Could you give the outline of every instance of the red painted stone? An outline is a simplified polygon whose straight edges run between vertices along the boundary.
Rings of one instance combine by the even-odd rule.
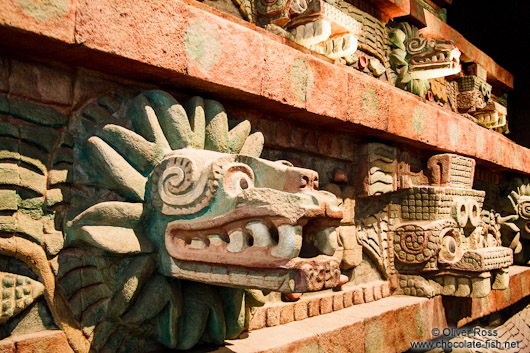
[[[337,65],[333,65],[322,60],[311,57],[308,61],[313,76],[314,86],[311,94],[308,98],[306,104],[306,109],[317,114],[327,116],[332,116],[335,120],[342,121],[346,121],[347,110],[351,108],[344,98],[344,94],[348,89],[348,70]]]
[[[8,338],[0,342],[0,353],[46,353],[50,352],[59,353],[72,353],[74,352],[70,346],[63,331],[57,330],[47,330],[24,335],[16,335],[18,336]]]
[[[263,67],[261,95],[268,98],[286,105],[284,109],[291,110],[289,106],[293,107],[304,108],[309,85],[310,88],[313,84],[308,84],[309,78],[310,72],[304,79],[302,71],[304,67],[309,67],[307,63],[307,56],[274,40],[267,38],[263,38],[264,52],[263,58],[264,62]],[[291,72],[293,72],[293,79],[291,84]],[[312,92],[312,88],[308,91]]]

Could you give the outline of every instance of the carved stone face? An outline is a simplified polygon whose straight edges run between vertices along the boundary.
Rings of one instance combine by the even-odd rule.
[[[469,189],[430,187],[422,187],[415,190],[420,192],[422,197],[421,204],[432,203],[430,207],[410,206],[410,199],[407,207],[409,211],[411,207],[429,212],[422,212],[420,217],[409,215],[418,220],[403,222],[393,230],[394,238],[394,247],[396,258],[396,266],[399,272],[405,274],[416,274],[421,273],[434,279],[444,286],[445,295],[481,297],[487,294],[490,289],[490,271],[500,270],[509,266],[513,261],[512,250],[501,246],[499,235],[496,230],[481,221],[481,205],[484,193],[480,191]],[[455,283],[458,278],[469,290],[458,291],[456,287],[445,283]],[[478,281],[476,285],[470,286],[470,281]],[[432,196],[430,201],[424,194]],[[436,219],[432,221],[421,220],[421,219]]]
[[[413,79],[428,79],[447,76],[460,72],[460,68],[459,59],[461,54],[452,41],[443,41],[432,38],[414,37],[406,40],[405,45],[410,63],[409,72]]]
[[[163,242],[167,251],[161,253],[162,272],[170,276],[227,285],[300,292],[337,286],[340,277],[339,262],[328,255],[334,254],[337,243],[335,228],[342,216],[334,195],[318,190],[318,174],[310,170],[293,167],[282,162],[273,162],[243,155],[235,155],[203,150],[184,149],[170,152],[151,174],[150,201],[154,210],[152,232],[162,232],[154,236],[164,238]],[[311,248],[303,250],[305,258],[298,257],[302,250],[303,236],[312,240],[304,243]]]
[[[263,146],[263,136],[259,133],[250,134],[250,123],[246,120],[229,131],[227,115],[220,103],[195,97],[187,103],[186,109],[167,93],[159,91],[147,91],[127,101],[117,109],[115,115],[96,119],[101,125],[86,121],[79,130],[78,155],[80,184],[96,185],[102,194],[91,199],[80,197],[67,225],[67,242],[71,244],[87,243],[114,254],[157,254],[158,270],[167,276],[225,286],[293,292],[313,291],[338,286],[340,277],[339,261],[332,258],[338,243],[335,228],[342,216],[334,195],[318,190],[318,174],[314,171],[293,167],[285,162],[273,162],[258,158]]]
[[[298,43],[310,49],[334,59],[338,59],[355,53],[358,44],[357,40],[361,32],[361,24],[353,18],[330,4],[322,0],[297,0],[281,1],[259,0],[255,2],[258,20],[261,25],[274,25],[282,27],[286,30],[285,34]]]

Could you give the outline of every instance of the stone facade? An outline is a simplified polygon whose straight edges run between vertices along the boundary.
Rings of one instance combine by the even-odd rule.
[[[406,351],[412,341],[433,339],[431,328],[462,325],[515,304],[528,296],[528,212],[530,152],[501,135],[508,132],[503,95],[513,84],[513,78],[444,23],[443,1],[260,1],[224,1],[120,2],[58,1],[53,4],[0,0],[8,11],[0,15],[0,45],[11,50],[0,55],[0,351],[146,352],[189,349],[202,344],[221,346],[227,340],[243,346],[262,333],[295,330],[283,349],[302,341],[323,351],[354,350],[353,332],[367,333],[359,345],[364,351]],[[526,309],[498,329],[513,336],[527,331]],[[330,327],[301,338],[294,333],[305,325]],[[264,344],[253,351],[282,349]],[[370,312],[379,302],[383,311]]]

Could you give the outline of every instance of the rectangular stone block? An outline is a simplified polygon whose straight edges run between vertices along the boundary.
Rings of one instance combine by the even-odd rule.
[[[317,114],[327,116],[332,116],[337,120],[342,121],[346,121],[347,112],[349,108],[348,103],[343,94],[347,92],[348,88],[348,70],[341,67],[313,57],[306,61],[310,64],[307,73],[308,80],[306,106],[308,110]],[[341,151],[334,151],[331,155],[338,157]],[[311,86],[310,77],[314,81]]]
[[[386,84],[357,71],[348,72],[348,85],[347,96],[348,106],[357,108],[347,110],[347,121],[378,130],[385,131],[388,129],[390,114],[390,107],[392,96],[391,91],[391,87]]]
[[[280,307],[278,306],[272,306],[267,308],[267,327],[269,327],[276,326],[280,324]]]
[[[383,297],[382,292],[382,285],[377,285],[373,287],[373,296],[374,300],[379,300]]]
[[[255,330],[263,328],[267,326],[267,308],[265,307],[258,307],[254,313],[250,321],[249,326],[249,330]]]
[[[306,319],[308,316],[308,302],[306,301],[300,301],[294,304],[294,319],[297,321]]]
[[[353,303],[356,305],[364,303],[364,297],[362,288],[357,288],[353,290]]]
[[[381,287],[382,291],[382,295],[383,297],[387,297],[391,295],[391,286],[389,282],[385,282]]]
[[[314,78],[309,73],[311,69],[307,61],[308,56],[294,49],[287,47],[280,42],[265,37],[263,38],[264,52],[264,61],[262,83],[262,95],[275,101],[283,102],[282,110],[289,111],[294,111],[293,107],[304,108],[307,100],[307,96],[312,94],[314,87]]]
[[[311,317],[320,315],[320,297],[315,297],[317,298],[311,298],[308,303],[308,316]]]
[[[13,27],[23,31],[32,32],[68,43],[74,43],[75,18],[76,8],[76,0],[61,0],[50,2],[41,2],[37,0],[23,1],[0,0],[0,5],[0,26]]]
[[[294,321],[294,303],[290,303],[285,305],[280,306],[280,322],[282,325],[290,322]]]
[[[0,190],[0,211],[16,211],[18,208],[16,196],[16,190]]]
[[[374,301],[374,291],[372,286],[367,286],[362,288],[363,294],[364,302],[367,303]]]
[[[73,96],[73,75],[71,71],[68,67],[54,67],[38,63],[23,61],[12,59],[10,64],[9,91],[12,94],[36,100],[45,103],[49,103],[65,105],[71,105]]]
[[[15,337],[16,352],[21,353],[50,352],[50,348],[53,347],[53,353],[74,353],[68,342],[64,333],[59,330],[48,330],[19,336]]]
[[[349,307],[353,305],[353,292],[351,291],[345,291],[343,297],[343,304],[345,308]]]
[[[342,309],[344,308],[344,304],[343,293],[338,293],[333,295],[333,311],[337,311]]]
[[[324,314],[331,313],[333,310],[333,297],[331,296],[325,296],[320,299],[320,314]]]

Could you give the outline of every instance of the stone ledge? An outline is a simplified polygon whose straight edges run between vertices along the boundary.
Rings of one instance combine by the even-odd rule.
[[[70,40],[35,30],[33,27],[13,27],[6,20],[0,28],[0,44],[31,54],[52,58],[59,61],[150,82],[169,88],[182,89],[212,96],[223,101],[237,101],[240,105],[303,122],[407,143],[421,148],[463,154],[503,169],[530,174],[530,150],[514,143],[502,135],[488,130],[459,115],[430,104],[415,96],[339,64],[334,64],[285,45],[286,40],[228,15],[219,13],[203,4],[192,0],[142,2],[127,0],[114,4],[103,1],[80,0],[76,5],[75,45],[70,45]]]
[[[335,312],[283,325],[250,332],[245,339],[227,341],[225,346],[214,351],[219,353],[232,352],[244,353],[271,352],[374,352],[400,352],[405,351],[409,348],[412,341],[429,340],[433,338],[431,332],[432,328],[444,329],[447,325],[442,307],[441,297],[430,299],[401,296],[391,296],[375,302],[357,305]],[[192,352],[205,352],[198,349]]]
[[[412,341],[426,341],[435,338],[431,332],[433,328],[461,327],[472,321],[508,307],[530,294],[530,267],[512,266],[510,270],[510,287],[506,291],[492,290],[488,297],[478,299],[447,297],[438,296],[431,299],[396,295],[372,302],[353,306],[329,313],[299,321],[295,321],[282,325],[251,331],[246,338],[235,340],[227,340],[225,346],[217,349],[195,349],[193,353],[209,352],[226,353],[230,352],[247,353],[272,352],[368,352],[375,353],[400,352],[408,350]]]
[[[492,290],[488,296],[484,298],[466,298],[444,297],[443,304],[446,310],[447,322],[454,326],[461,327],[475,320],[506,308],[514,304],[520,300],[530,295],[530,267],[518,266],[514,265],[509,268],[510,281],[508,290]]]
[[[281,302],[268,304],[262,307],[256,308],[250,321],[249,331],[285,324],[294,321],[300,321],[312,317],[329,313],[334,311],[338,311],[353,306],[376,301],[391,295],[391,287],[390,282],[384,281],[376,281],[346,288],[339,291],[329,291],[319,294],[316,293],[304,294],[301,299],[295,302]]]
[[[0,341],[0,353],[42,353],[46,352],[63,353],[73,353],[73,351],[70,347],[63,331],[55,330],[49,330],[23,335],[18,335],[15,337],[9,337]]]

